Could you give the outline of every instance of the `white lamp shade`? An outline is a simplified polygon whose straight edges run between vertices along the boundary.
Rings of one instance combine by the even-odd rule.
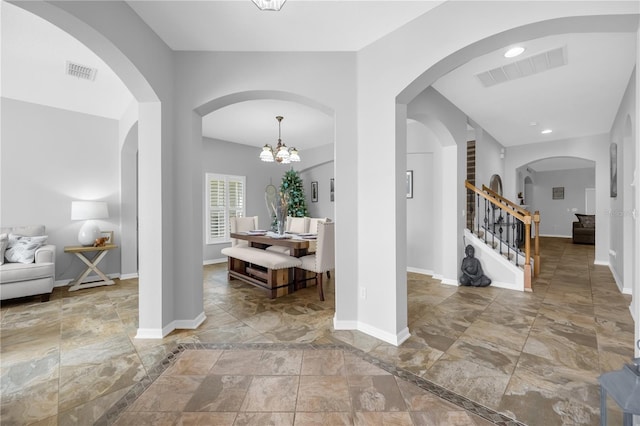
[[[103,201],[72,201],[71,212],[71,220],[105,219],[109,217],[107,207],[107,203]]]

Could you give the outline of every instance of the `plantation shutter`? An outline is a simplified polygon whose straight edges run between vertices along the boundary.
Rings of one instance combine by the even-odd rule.
[[[206,174],[207,204],[207,211],[206,216],[207,220],[206,241],[208,244],[224,242],[228,242],[230,233],[229,222],[229,217],[241,217],[245,215],[245,177],[241,176],[232,176],[212,174]]]
[[[213,240],[220,239],[225,237],[226,227],[225,213],[226,197],[225,181],[224,178],[212,178],[209,182],[209,194],[210,198],[209,211],[209,239]]]

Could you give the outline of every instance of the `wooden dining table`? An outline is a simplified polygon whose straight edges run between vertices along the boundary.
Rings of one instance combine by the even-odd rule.
[[[309,247],[310,240],[298,237],[294,234],[288,234],[286,238],[274,238],[268,235],[256,235],[243,232],[231,233],[229,237],[248,241],[250,246],[263,249],[270,246],[282,246],[290,249],[290,255],[294,257],[301,257],[306,255]]]

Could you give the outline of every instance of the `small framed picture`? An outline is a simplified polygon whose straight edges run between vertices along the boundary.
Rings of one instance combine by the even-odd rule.
[[[330,181],[330,201],[333,202],[334,202],[334,178],[331,178]]]
[[[555,200],[559,200],[564,199],[564,187],[553,187],[552,190],[552,199]]]
[[[413,170],[408,170],[406,173],[406,198],[413,198]]]
[[[311,201],[314,202],[318,202],[318,182],[316,181],[312,181],[311,184]]]

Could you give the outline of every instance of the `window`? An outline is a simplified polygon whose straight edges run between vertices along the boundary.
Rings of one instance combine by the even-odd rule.
[[[229,217],[245,217],[245,184],[246,178],[243,176],[233,176],[207,173],[205,189],[206,193],[206,243],[209,244],[228,242],[230,233],[229,224]]]

